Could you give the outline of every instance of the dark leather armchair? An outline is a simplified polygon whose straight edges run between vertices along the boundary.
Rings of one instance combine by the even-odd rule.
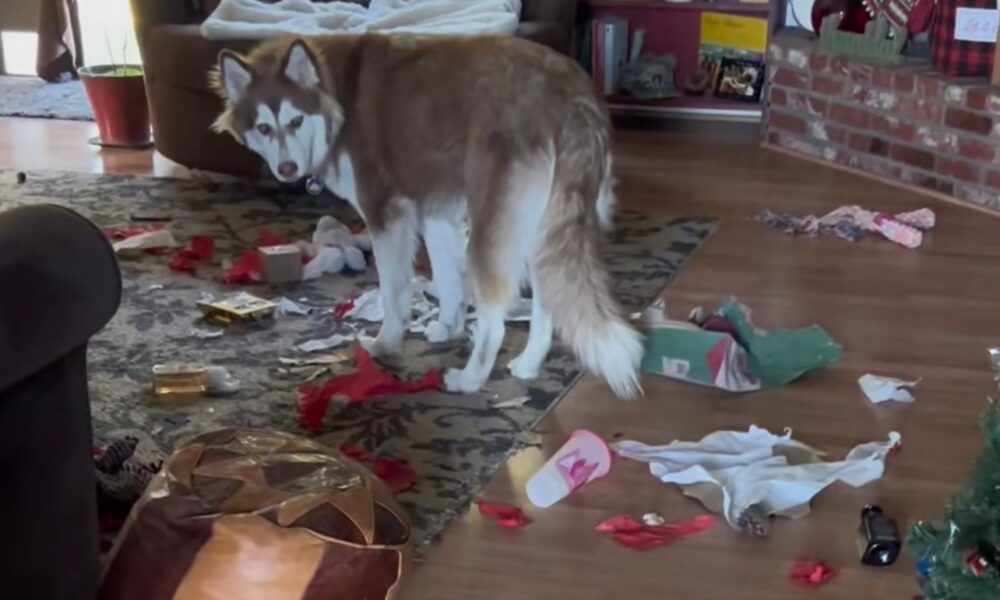
[[[206,8],[217,3],[205,0],[197,4],[188,0],[131,0],[138,41],[143,60],[156,149],[168,158],[190,168],[257,177],[262,173],[260,159],[227,136],[214,133],[208,128],[222,110],[221,101],[209,87],[207,73],[215,64],[220,50],[226,48],[244,52],[256,44],[255,40],[206,41],[201,35],[199,25],[207,16]],[[549,46],[566,54],[571,54],[578,0],[523,0],[521,22],[517,35]]]
[[[113,251],[101,232],[76,213],[54,206],[33,206],[0,212],[0,513],[3,517],[0,574],[7,597],[53,600],[79,600],[94,597],[97,589],[99,544],[86,359],[87,341],[111,319],[120,303],[121,281]]]

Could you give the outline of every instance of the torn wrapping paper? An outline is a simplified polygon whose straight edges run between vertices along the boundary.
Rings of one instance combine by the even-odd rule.
[[[767,332],[758,329],[751,323],[749,309],[731,298],[710,315],[697,317],[697,323],[669,320],[661,299],[643,313],[643,327],[645,335],[645,349],[642,367],[644,371],[736,392],[743,392],[786,385],[806,373],[838,362],[842,356],[842,349],[823,329],[816,325],[798,330]]]
[[[523,512],[521,508],[508,504],[487,502],[478,499],[476,503],[481,514],[492,519],[500,526],[504,528],[518,528],[523,527],[532,523],[533,519]]]
[[[624,441],[614,444],[614,448],[621,457],[649,463],[651,474],[665,483],[680,484],[684,494],[698,500],[711,512],[722,515],[732,527],[739,529],[746,510],[760,510],[763,514],[799,518],[809,513],[809,501],[825,487],[838,480],[858,488],[883,476],[886,455],[902,440],[897,432],[890,433],[887,442],[873,442],[856,446],[843,461],[826,462],[821,459],[821,453],[791,438],[790,430],[780,436],[752,425],[747,432],[721,431],[713,433],[696,442],[675,441],[665,446],[652,446],[634,441]]]
[[[911,249],[919,247],[922,243],[922,230],[928,230],[934,227],[936,223],[935,212],[926,208],[908,212],[892,214],[869,211],[857,206],[843,206],[821,217],[809,215],[803,217],[766,210],[758,217],[759,221],[790,233],[800,233],[814,236],[820,233],[832,234],[849,241],[855,241],[867,233],[876,233],[898,244]]]
[[[215,242],[213,237],[205,235],[199,235],[191,238],[187,247],[179,251],[173,258],[169,264],[169,268],[176,272],[184,272],[195,274],[199,264],[211,260],[214,255],[214,248]]]
[[[128,236],[113,243],[113,248],[116,253],[122,254],[131,252],[164,250],[177,247],[179,245],[174,237],[169,230],[163,229],[154,229],[152,230],[145,230],[141,233]]]
[[[906,381],[900,379],[869,374],[865,374],[859,378],[859,386],[871,402],[876,404],[888,401],[894,401],[904,403],[911,403],[916,400],[908,388],[912,388],[919,384],[920,380]]]
[[[656,524],[648,524],[638,521],[627,515],[622,515],[605,520],[596,527],[597,531],[611,534],[612,538],[621,546],[635,550],[643,551],[657,548],[670,542],[688,537],[705,531],[713,526],[717,520],[716,516],[708,515],[701,515],[676,523],[666,523],[660,517],[660,522]]]
[[[309,432],[315,434],[321,430],[322,421],[334,396],[341,396],[351,403],[374,397],[396,394],[408,394],[441,389],[441,381],[439,373],[433,370],[429,371],[421,378],[410,381],[402,381],[394,374],[382,370],[367,351],[362,346],[356,346],[355,353],[356,372],[331,378],[321,386],[309,383],[298,388],[298,405],[301,425]]]

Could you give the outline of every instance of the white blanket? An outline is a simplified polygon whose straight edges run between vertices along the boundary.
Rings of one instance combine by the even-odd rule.
[[[281,0],[273,4],[257,0],[223,0],[202,25],[202,36],[211,39],[257,39],[296,35],[358,34],[368,32],[431,35],[513,35],[517,29],[522,0],[371,0],[368,7],[350,2],[313,2],[309,0]]]
[[[686,495],[696,498],[711,511],[724,516],[733,527],[737,527],[741,516],[748,508],[757,505],[768,514],[796,518],[809,513],[809,501],[821,490],[837,480],[859,488],[883,475],[886,454],[902,439],[897,432],[891,432],[888,441],[866,443],[853,448],[843,461],[823,462],[821,453],[791,438],[790,430],[780,437],[762,428],[751,426],[748,432],[721,431],[708,435],[698,442],[675,441],[665,446],[651,446],[634,441],[623,441],[613,445],[619,456],[649,463],[651,474],[662,481],[680,485]]]

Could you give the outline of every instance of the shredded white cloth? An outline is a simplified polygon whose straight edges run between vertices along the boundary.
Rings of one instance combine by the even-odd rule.
[[[202,35],[207,39],[270,38],[292,35],[360,34],[369,32],[429,35],[513,35],[517,30],[521,8],[521,0],[371,0],[368,7],[351,2],[314,2],[310,0],[283,0],[273,3],[256,0],[223,0],[201,26]]]
[[[679,484],[685,494],[698,500],[709,510],[722,515],[736,529],[741,516],[749,508],[757,504],[766,514],[797,518],[809,513],[809,501],[825,487],[838,480],[858,488],[879,478],[883,475],[885,456],[902,438],[897,432],[890,433],[888,441],[866,443],[853,448],[844,460],[835,462],[822,461],[822,453],[791,438],[790,429],[780,436],[752,425],[747,432],[721,431],[713,433],[696,442],[675,441],[665,446],[652,446],[634,441],[623,441],[613,445],[619,456],[649,463],[651,474],[662,482]]]

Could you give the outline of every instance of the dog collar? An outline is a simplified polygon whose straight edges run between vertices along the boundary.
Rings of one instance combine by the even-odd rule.
[[[320,196],[326,187],[322,179],[314,176],[309,176],[306,180],[305,185],[305,189],[308,194],[312,196]]]

